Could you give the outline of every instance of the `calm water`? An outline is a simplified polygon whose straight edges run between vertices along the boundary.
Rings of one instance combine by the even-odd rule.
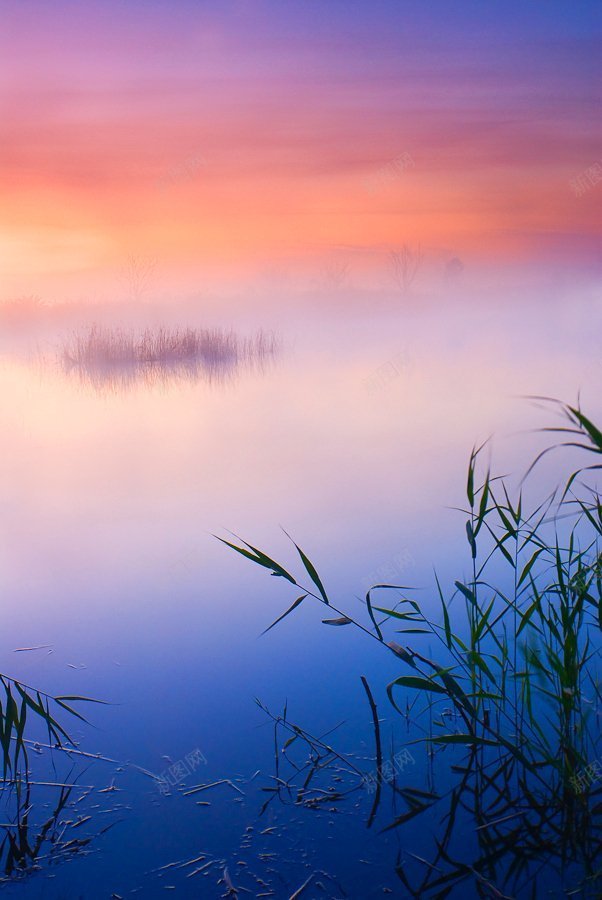
[[[403,897],[394,870],[400,852],[424,852],[426,826],[377,834],[395,816],[391,791],[384,796],[377,826],[365,828],[373,797],[362,787],[343,802],[309,809],[275,801],[257,818],[274,776],[274,727],[253,701],[256,697],[278,714],[287,702],[289,718],[317,736],[344,722],[327,740],[367,772],[373,767],[371,716],[359,675],[369,678],[382,718],[383,737],[403,749],[407,734],[387,703],[384,685],[400,671],[380,648],[349,629],[321,626],[321,609],[306,604],[268,635],[258,636],[295,597],[281,580],[269,578],[213,539],[230,530],[294,565],[282,525],[316,562],[334,598],[351,609],[370,583],[385,580],[417,585],[424,603],[434,602],[432,564],[447,585],[468,571],[462,516],[450,509],[462,504],[467,458],[473,444],[494,433],[493,456],[498,470],[522,473],[543,438],[530,432],[551,419],[519,396],[542,393],[573,400],[580,389],[583,406],[594,419],[602,414],[599,340],[602,306],[587,292],[569,298],[514,296],[404,311],[341,303],[339,310],[248,316],[241,330],[262,326],[278,333],[281,350],[263,367],[228,372],[227,377],[95,386],[32,356],[35,341],[47,357],[52,343],[46,336],[13,346],[7,338],[0,374],[2,448],[0,473],[1,571],[5,618],[1,641],[2,671],[49,692],[99,697],[110,705],[87,708],[93,726],[73,725],[80,750],[109,760],[67,759],[57,752],[53,771],[47,750],[32,756],[37,781],[80,780],[70,799],[82,800],[56,817],[74,839],[91,841],[62,866],[42,858],[40,872],[4,892],[30,898],[142,896],[220,897],[229,885],[218,882],[226,864],[232,883],[254,896],[290,897],[314,871],[306,897],[379,897],[386,888]],[[56,787],[32,786],[32,829],[49,819],[58,800]],[[425,752],[413,745],[403,776],[418,789],[425,785]],[[565,474],[563,457],[553,457],[533,478],[533,493]],[[152,777],[187,759],[188,770],[178,767],[179,783],[165,796]],[[230,780],[198,794],[184,794],[197,784]]]

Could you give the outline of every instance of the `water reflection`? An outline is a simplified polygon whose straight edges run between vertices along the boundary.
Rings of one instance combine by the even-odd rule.
[[[27,775],[4,781],[0,784],[0,804],[2,820],[0,827],[0,886],[7,886],[16,881],[22,881],[37,873],[42,873],[74,858],[90,854],[96,841],[116,825],[124,805],[117,803],[108,808],[91,801],[100,799],[99,794],[111,795],[117,789],[112,782],[107,789],[78,783],[83,771],[72,768],[62,781],[54,771],[54,777],[47,780],[33,780]]]
[[[274,725],[274,771],[263,787],[267,797],[259,812],[260,817],[274,804],[295,809],[309,818],[297,822],[300,831],[316,827],[315,815],[326,815],[332,824],[335,815],[360,813],[369,829],[378,815],[380,840],[394,833],[398,839],[391,866],[406,897],[474,896],[507,898],[545,895],[562,885],[566,893],[586,897],[599,897],[600,859],[602,852],[602,824],[599,819],[601,787],[581,795],[560,782],[550,783],[537,776],[527,779],[511,753],[483,753],[479,747],[456,751],[447,759],[431,756],[424,767],[414,765],[421,757],[415,745],[423,736],[415,721],[409,726],[406,744],[392,743],[383,755],[378,725],[374,730],[374,753],[371,757],[343,749],[331,732],[316,736],[283,714],[278,716],[261,706]],[[388,869],[380,867],[379,877],[386,881]],[[368,763],[373,770],[362,774]]]
[[[596,823],[594,805],[567,791],[566,787],[524,779],[510,753],[484,757],[476,748],[467,755],[457,759],[453,769],[459,777],[443,797],[412,792],[395,785],[394,789],[405,804],[405,810],[393,824],[399,826],[436,807],[440,824],[434,834],[435,847],[427,859],[420,859],[410,852],[404,864],[399,860],[396,871],[408,894],[415,898],[441,896],[443,892],[470,891],[482,896],[516,896],[539,896],[561,883],[569,893],[581,896],[599,896],[599,865],[602,846],[600,822]]]

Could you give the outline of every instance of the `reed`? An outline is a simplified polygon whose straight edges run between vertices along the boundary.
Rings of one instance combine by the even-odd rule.
[[[51,695],[28,685],[7,675],[0,673],[0,741],[2,770],[2,781],[6,782],[8,775],[28,780],[28,757],[29,731],[34,722],[43,728],[48,737],[48,743],[58,748],[71,743],[69,735],[57,717],[65,713],[86,722],[86,718],[71,705],[75,702],[103,702],[82,696],[68,695]]]
[[[114,328],[105,328],[93,324],[86,333],[73,333],[64,343],[61,349],[62,357],[66,364],[80,366],[106,366],[168,364],[201,359],[209,362],[238,361],[256,355],[266,355],[275,351],[275,337],[260,331],[254,338],[240,340],[234,332],[217,329],[169,328],[145,329],[140,333]]]
[[[602,625],[602,503],[598,492],[582,478],[602,466],[602,432],[579,408],[546,399],[565,417],[561,424],[545,430],[561,437],[561,444],[593,454],[595,462],[573,472],[565,484],[528,509],[522,485],[513,495],[507,479],[482,468],[483,447],[473,449],[468,466],[464,514],[470,576],[456,581],[447,594],[436,577],[435,586],[440,615],[435,617],[404,585],[376,584],[365,593],[363,614],[336,606],[311,560],[293,541],[304,574],[300,577],[251,544],[220,539],[233,550],[288,583],[298,593],[295,600],[270,628],[309,600],[321,604],[327,626],[354,627],[398,659],[403,671],[386,687],[390,704],[401,716],[421,698],[428,726],[417,740],[425,743],[430,756],[463,751],[462,764],[450,767],[459,780],[446,794],[449,804],[445,834],[423,881],[412,887],[402,867],[398,875],[412,896],[442,896],[468,878],[479,877],[479,889],[498,880],[500,860],[511,854],[502,882],[512,881],[513,890],[532,888],[534,858],[543,853],[577,864],[583,884],[595,877],[601,846],[598,797],[602,792],[602,756],[596,711],[602,708],[599,662]],[[472,817],[482,855],[470,864],[450,856],[453,825],[460,809]],[[441,795],[427,791],[402,795],[406,807],[387,828],[400,827],[441,800]],[[559,445],[553,443],[534,460],[527,475],[544,455]]]
[[[239,367],[260,367],[277,353],[277,338],[272,334],[261,330],[251,337],[240,338],[235,332],[220,329],[168,328],[145,329],[141,332],[93,325],[86,331],[72,333],[63,343],[59,351],[59,358],[63,368],[68,373],[75,372],[83,382],[100,389],[129,387],[141,382],[148,386],[179,381],[193,381],[202,377],[210,381],[220,381],[237,371]]]

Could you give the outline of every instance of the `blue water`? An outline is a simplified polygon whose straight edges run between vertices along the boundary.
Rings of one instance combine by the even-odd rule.
[[[487,306],[376,315],[360,308],[343,319],[335,314],[283,315],[256,323],[277,330],[282,346],[275,362],[261,371],[241,371],[224,383],[195,382],[96,391],[53,366],[50,339],[44,345],[45,362],[21,352],[6,357],[0,372],[2,467],[0,483],[2,588],[7,613],[0,647],[1,671],[51,693],[85,694],[108,702],[85,707],[91,724],[69,723],[80,750],[111,761],[47,751],[30,754],[34,780],[78,779],[95,789],[58,818],[74,837],[92,837],[89,844],[56,865],[42,857],[39,870],[3,888],[8,896],[68,898],[224,896],[224,866],[233,884],[253,896],[290,897],[314,872],[306,897],[406,896],[394,871],[398,858],[420,869],[408,852],[426,854],[440,815],[417,818],[408,829],[378,833],[395,818],[394,793],[384,784],[381,808],[372,829],[365,827],[374,796],[348,773],[342,783],[355,790],[343,801],[310,809],[277,799],[258,817],[274,781],[274,728],[254,699],[280,714],[286,702],[289,719],[318,736],[341,724],[326,740],[365,772],[374,771],[371,712],[359,676],[365,675],[375,694],[386,749],[409,747],[414,761],[403,769],[404,783],[428,790],[428,759],[386,699],[385,685],[401,672],[396,659],[352,627],[325,627],[323,607],[309,600],[269,634],[258,636],[298,596],[290,586],[249,564],[214,539],[230,529],[300,571],[283,525],[314,560],[338,606],[366,615],[358,598],[373,580],[413,584],[426,608],[436,608],[433,564],[447,587],[470,572],[461,506],[468,455],[473,444],[496,432],[492,454],[500,469],[522,474],[543,438],[528,431],[550,421],[518,395],[544,393],[574,399],[579,389],[590,416],[600,418],[600,363],[590,300],[581,299],[580,314],[567,318],[561,305],[550,304],[543,326],[538,304],[526,297],[519,312],[493,300]],[[33,784],[31,822],[39,827],[50,815],[57,788]],[[204,759],[164,796],[154,777],[196,754]],[[558,455],[533,476],[533,496],[564,473],[567,459]],[[221,779],[232,781],[191,796],[184,790]],[[330,769],[319,784],[332,787]]]

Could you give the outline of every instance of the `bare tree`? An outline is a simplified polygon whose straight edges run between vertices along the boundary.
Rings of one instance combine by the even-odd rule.
[[[403,294],[407,294],[412,286],[423,260],[423,252],[420,244],[414,246],[404,243],[399,251],[391,251],[390,256],[393,277],[397,285]]]
[[[130,298],[138,302],[148,290],[155,276],[157,265],[157,257],[147,254],[130,254],[123,265],[121,271],[121,276],[128,287]]]
[[[461,277],[465,267],[463,262],[458,257],[454,257],[448,261],[445,266],[445,277],[447,281],[458,281]]]
[[[337,290],[341,288],[347,280],[349,273],[349,263],[335,259],[328,262],[324,268],[323,273],[324,286],[328,289],[332,289]]]

